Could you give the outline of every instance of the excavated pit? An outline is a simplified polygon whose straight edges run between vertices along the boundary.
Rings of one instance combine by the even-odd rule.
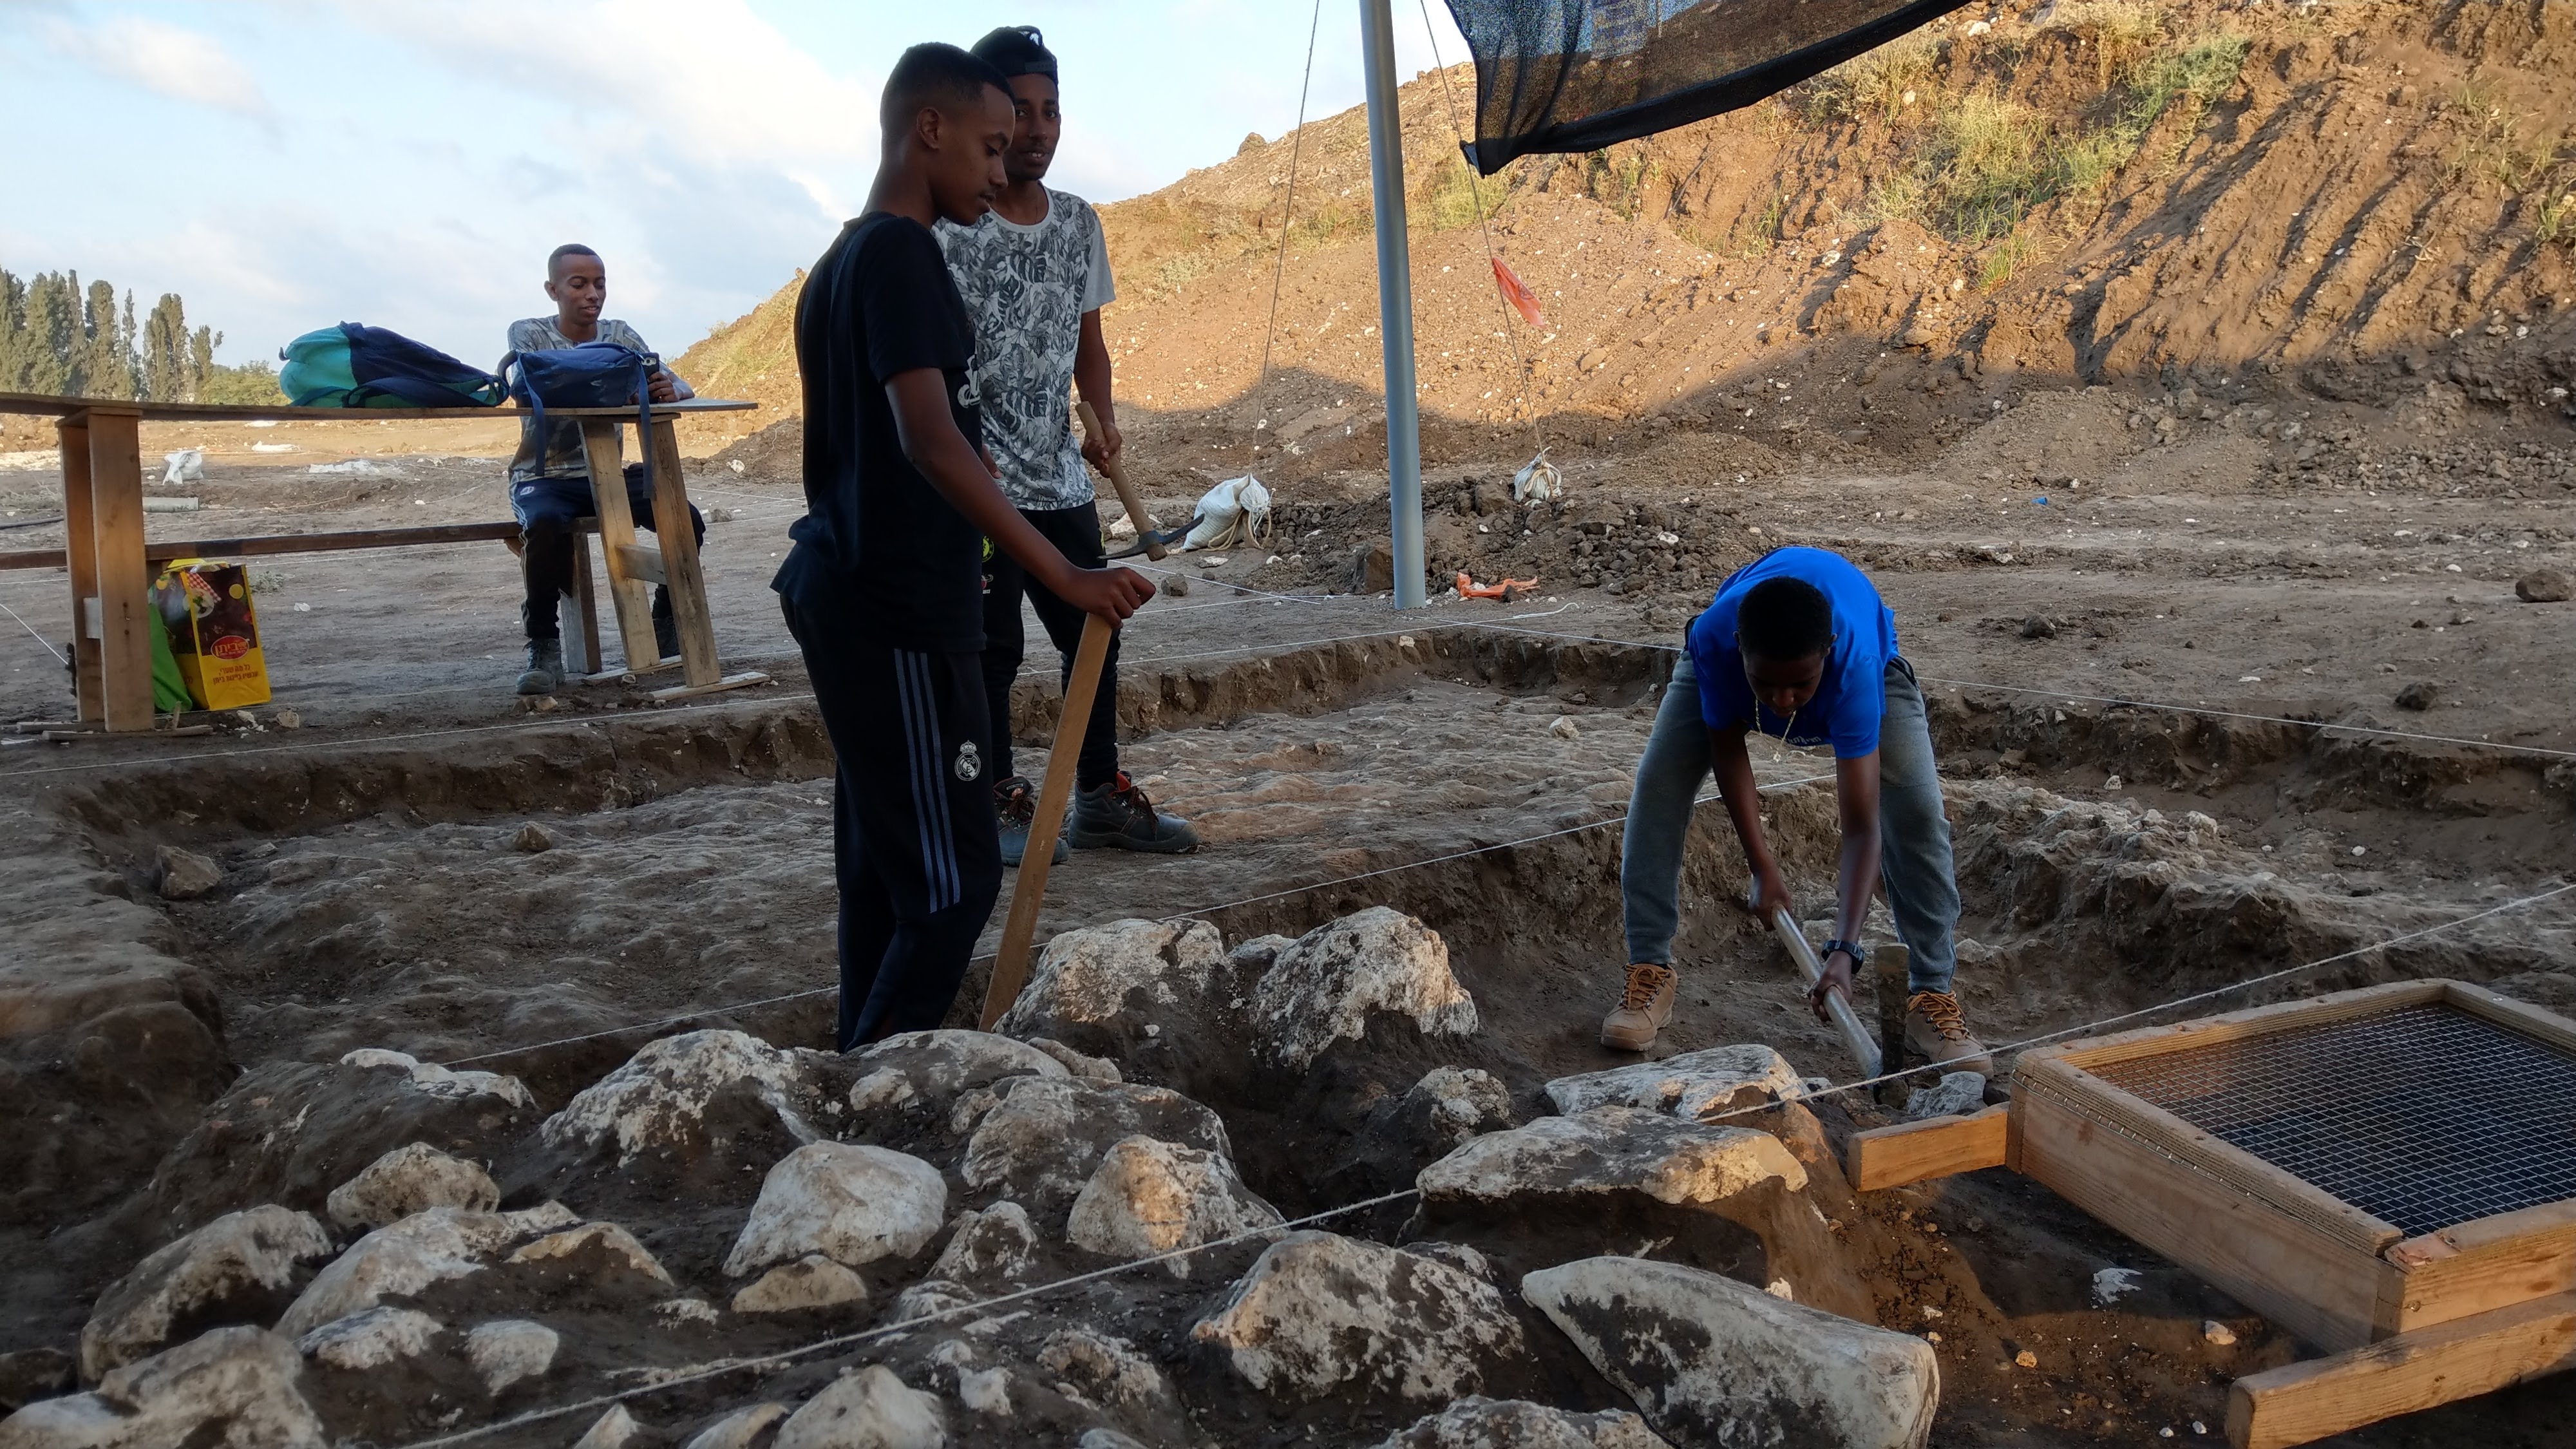
[[[730,1025],[783,1045],[823,1046],[830,1034],[833,931],[827,748],[809,706],[785,703],[688,718],[636,717],[516,735],[508,743],[284,753],[195,768],[132,771],[55,797],[52,814],[164,918],[233,1064],[322,1063],[364,1046],[517,1074],[549,1112],[659,1034]],[[1292,1216],[1406,1184],[1419,1162],[1375,1136],[1373,1111],[1437,1060],[1493,1071],[1527,1117],[1547,1079],[1619,1064],[1593,1041],[1620,967],[1617,823],[1671,655],[1454,628],[1131,674],[1120,699],[1132,773],[1203,827],[1209,848],[1188,860],[1085,853],[1053,874],[1040,934],[1127,917],[1201,916],[1234,943],[1389,905],[1437,929],[1482,1021],[1472,1043],[1289,1095],[1192,1084],[1226,1121],[1248,1184]],[[2568,813],[2566,782],[2507,758],[2314,730],[1937,687],[1930,695],[1959,847],[1962,995],[1989,1042],[2012,1042],[2359,946],[2533,889]],[[1870,1281],[1886,1323],[1958,1300],[1961,1263],[1996,1308],[2085,1341],[2177,1332],[2229,1307],[2173,1269],[2153,1268],[2147,1307],[2116,1315],[2067,1299],[2061,1283],[2088,1263],[2153,1261],[2027,1183],[1991,1174],[1850,1206],[1877,1226]],[[1854,1073],[1769,936],[1733,908],[1743,872],[1721,809],[1702,806],[1685,857],[1682,1002],[1658,1053],[1766,1041],[1812,1077]],[[35,1305],[7,1349],[60,1340],[152,1239],[136,1209],[149,1140],[57,1212],[23,1211],[9,1235],[9,1299]],[[2576,996],[2566,930],[2504,919],[2368,953],[2211,1009],[2408,976],[2457,975],[2564,1009]],[[1829,760],[1760,757],[1774,839],[1818,931],[1829,911],[1835,835]],[[1912,1274],[1896,1227],[1931,1205],[1979,1224],[1927,1277]],[[200,900],[156,901],[154,850],[166,844],[210,855],[224,877]],[[1769,1270],[1758,1238],[1719,1232],[1692,1250],[1705,1264],[1755,1283]],[[1027,686],[1017,704],[1027,771],[1052,721],[1052,689]],[[1880,1120],[1897,1105],[1853,1097],[1818,1105],[1825,1137]],[[136,1130],[104,1104],[60,1120],[59,1132]],[[1410,1230],[1401,1205],[1340,1226],[1391,1240]],[[2121,1379],[2139,1403],[2182,1395],[2156,1369]],[[1658,1241],[1653,1214],[1588,1230]],[[165,1145],[192,1124],[166,1105],[148,1126]],[[979,964],[950,1023],[969,1026],[985,980]]]

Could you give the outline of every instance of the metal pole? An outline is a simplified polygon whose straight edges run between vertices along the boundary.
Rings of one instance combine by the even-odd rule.
[[[1398,111],[1390,0],[1360,0],[1384,366],[1389,466],[1394,602],[1398,609],[1420,608],[1426,602],[1417,399],[1401,127]]]

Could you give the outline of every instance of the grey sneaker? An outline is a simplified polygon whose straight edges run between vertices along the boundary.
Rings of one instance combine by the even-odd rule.
[[[1079,848],[1114,847],[1150,853],[1188,853],[1198,848],[1199,840],[1194,828],[1180,818],[1157,811],[1147,797],[1122,770],[1111,781],[1078,794],[1068,832],[1073,845]]]
[[[1016,868],[1021,864],[1033,822],[1036,800],[1035,790],[1024,776],[1014,775],[996,785],[995,800],[1000,828],[1001,859],[1006,866]],[[1052,863],[1060,864],[1069,859],[1069,849],[1061,831],[1053,844]]]
[[[1599,1039],[1602,1045],[1613,1049],[1640,1052],[1651,1047],[1661,1029],[1668,1024],[1675,1005],[1677,973],[1670,967],[1648,963],[1634,963],[1628,968],[1627,983],[1621,1004],[1603,1019]]]
[[[517,681],[516,692],[523,696],[552,694],[562,685],[565,675],[560,639],[529,641],[529,666]]]
[[[1908,999],[1905,1017],[1905,1046],[1941,1070],[1975,1072],[1989,1076],[1993,1074],[1992,1056],[1967,1029],[1956,995],[1945,992],[1914,992]]]

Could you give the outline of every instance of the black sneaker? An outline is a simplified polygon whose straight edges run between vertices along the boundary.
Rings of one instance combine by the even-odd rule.
[[[995,800],[1000,828],[1001,857],[1004,865],[1016,868],[1021,864],[1033,822],[1036,802],[1036,793],[1026,777],[1014,775],[996,785]],[[1055,841],[1052,863],[1062,863],[1069,858],[1069,849],[1061,831]]]
[[[1069,831],[1074,846],[1081,848],[1114,847],[1150,853],[1188,853],[1198,848],[1199,838],[1189,822],[1157,811],[1148,798],[1122,770],[1111,781],[1078,794]]]
[[[516,692],[523,696],[552,694],[563,684],[565,675],[560,639],[530,640],[528,669],[518,678]]]

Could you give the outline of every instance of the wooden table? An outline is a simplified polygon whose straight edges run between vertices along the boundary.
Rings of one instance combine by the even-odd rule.
[[[76,685],[80,719],[112,731],[147,731],[154,720],[149,629],[161,627],[149,603],[150,563],[144,540],[141,421],[381,421],[399,419],[507,419],[515,425],[529,411],[520,407],[431,409],[139,403],[120,400],[0,393],[0,413],[54,417],[60,439],[67,540],[60,562],[69,576],[76,633]],[[680,644],[681,685],[655,692],[655,698],[683,697],[767,682],[764,673],[724,674],[718,659],[673,421],[683,413],[746,411],[752,402],[696,399],[652,407],[651,439],[638,441],[649,465],[658,548],[640,545],[623,483],[620,426],[637,422],[636,408],[547,408],[548,416],[581,422],[610,592],[629,672],[641,675],[667,668],[655,641],[648,586],[667,585]],[[376,530],[363,534],[306,536],[306,547],[372,547],[451,540],[430,536],[453,530]],[[254,554],[299,551],[295,536],[204,541],[208,554]],[[163,557],[198,556],[199,544],[162,545],[150,551]],[[489,526],[471,525],[473,536],[490,536]]]

